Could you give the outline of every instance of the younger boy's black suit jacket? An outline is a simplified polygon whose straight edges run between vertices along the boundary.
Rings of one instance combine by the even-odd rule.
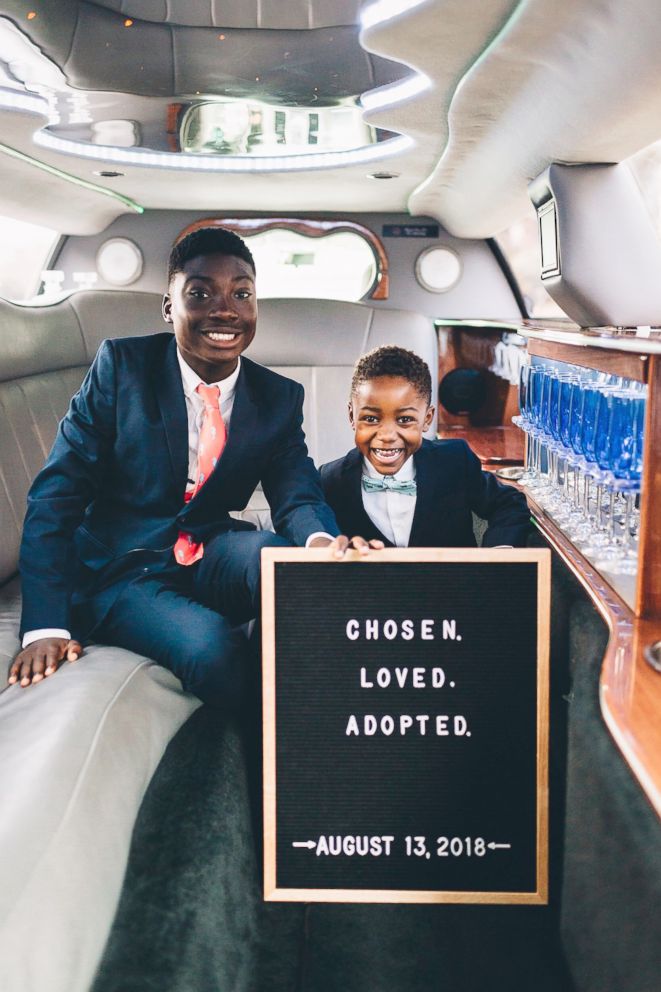
[[[30,490],[20,560],[23,596],[22,631],[51,627],[77,631],[71,604],[108,580],[116,592],[157,553],[164,559],[182,530],[203,541],[222,531],[254,529],[250,524],[230,517],[230,511],[243,509],[260,480],[271,509],[274,529],[293,545],[303,545],[313,532],[338,533],[333,515],[324,501],[317,471],[307,453],[302,426],[303,389],[299,384],[242,357],[236,388],[228,438],[217,467],[196,496],[186,505],[184,501],[188,470],[188,416],[173,334],[165,333],[104,342],[59,428],[53,450]]]
[[[476,543],[473,529],[472,512],[488,521],[489,525],[482,542],[485,547],[501,545],[525,546],[529,528],[529,513],[525,499],[521,493],[501,483],[489,473],[482,471],[480,461],[463,440],[425,441],[414,457],[417,487],[415,511],[409,542],[409,547],[475,547]],[[381,539],[388,546],[393,546],[378,530],[365,511],[362,500],[363,455],[355,448],[342,458],[321,467],[322,484],[327,501],[334,512],[341,532],[350,536],[360,535],[368,539]]]

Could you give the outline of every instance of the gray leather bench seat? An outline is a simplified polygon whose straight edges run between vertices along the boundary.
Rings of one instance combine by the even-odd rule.
[[[0,861],[0,985],[5,992],[75,992],[89,988],[110,930],[119,897],[135,819],[143,796],[169,742],[200,704],[171,674],[146,658],[100,644],[89,648],[78,663],[64,666],[57,676],[24,690],[15,685],[0,694]],[[163,330],[159,297],[150,293],[82,292],[46,308],[22,307],[0,300],[0,568],[0,669],[4,673],[17,650],[20,591],[16,576],[20,535],[28,488],[50,449],[58,424],[103,339]],[[436,339],[431,321],[416,314],[330,301],[274,300],[261,303],[258,335],[249,356],[302,382],[306,388],[305,425],[311,453],[318,462],[337,457],[351,446],[352,436],[344,415],[352,367],[360,353],[384,343],[401,343],[419,352],[436,369]],[[268,510],[258,492],[246,513],[259,524],[268,526]]]
[[[135,815],[143,795],[170,739],[200,703],[184,691],[176,678],[150,660],[119,649],[95,645],[78,664],[65,666],[56,676],[30,688],[11,687],[0,694],[0,987],[9,992],[82,990],[89,987],[112,922],[120,892]],[[16,575],[19,543],[27,491],[51,447],[59,421],[82,380],[102,337],[160,328],[158,299],[145,294],[80,294],[47,308],[23,308],[0,300],[0,524],[3,536],[0,550],[0,669],[4,674],[19,647],[20,590]]]

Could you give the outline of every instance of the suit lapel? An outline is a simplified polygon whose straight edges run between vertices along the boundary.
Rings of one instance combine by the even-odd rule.
[[[154,369],[155,389],[158,403],[165,430],[166,439],[175,485],[183,497],[186,486],[188,467],[188,423],[186,405],[174,336],[168,344],[162,369]]]
[[[250,380],[250,361],[242,357],[240,372],[236,383],[234,401],[232,409],[230,427],[226,443],[216,468],[209,480],[210,482],[218,476],[223,477],[236,465],[237,457],[245,455],[246,447],[251,438],[258,437],[259,408],[252,391]]]
[[[439,516],[441,512],[439,503],[438,484],[439,480],[438,473],[434,471],[434,450],[431,443],[424,440],[422,446],[414,456],[417,488],[416,503],[409,541],[409,546],[434,546],[439,526]]]

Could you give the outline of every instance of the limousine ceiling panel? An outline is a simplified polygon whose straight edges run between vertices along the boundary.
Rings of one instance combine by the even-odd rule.
[[[259,30],[241,27],[223,30],[126,18],[93,3],[71,0],[55,0],[41,13],[29,10],[30,5],[20,0],[4,0],[0,8],[61,69],[69,84],[80,90],[117,92],[148,96],[184,97],[199,94],[263,98],[281,104],[330,103],[406,76],[407,68],[363,51],[358,42],[359,27],[353,24],[312,30]],[[28,13],[37,13],[33,19],[27,20]]]
[[[93,175],[79,176],[69,173],[34,156],[30,141],[38,119],[30,112],[3,111],[0,107],[0,138],[11,135],[12,145],[0,140],[0,214],[50,227],[57,231],[71,234],[88,235],[102,230],[124,213],[142,212],[141,206],[113,190],[106,189]],[[29,149],[30,154],[19,150],[21,146]]]
[[[364,116],[372,125],[414,137],[419,154],[425,153],[436,164],[446,148],[449,136],[447,119],[453,96],[472,65],[493,42],[518,6],[519,0],[428,0],[399,17],[365,28],[361,35],[361,45],[392,60],[398,60],[431,81],[430,87],[411,100],[376,111],[368,110]],[[434,202],[434,215],[444,208],[441,194]],[[471,121],[475,132],[480,127],[480,120],[477,116]]]
[[[435,215],[456,237],[481,237],[493,235],[530,210],[526,185],[553,161],[572,163],[616,163],[661,137],[661,18],[658,0],[523,0],[511,6],[509,19],[451,89],[446,89],[447,126],[443,102],[439,103],[441,145],[438,162],[432,174],[409,199],[411,213]],[[373,50],[418,66],[439,83],[439,54],[453,28],[463,34],[471,17],[483,5],[438,1],[419,6],[408,15],[404,32],[399,25],[381,25],[365,39]],[[404,116],[397,109],[380,114],[380,126],[407,130]],[[489,10],[508,6],[488,3]]]
[[[29,49],[27,74],[21,52],[6,61],[5,91],[0,80],[0,104],[8,92],[39,93],[49,102],[49,116],[27,141],[21,126],[4,132],[16,149],[88,181],[96,174],[111,189],[153,208],[300,210],[404,209],[410,190],[430,172],[435,156],[426,148],[414,148],[412,139],[382,132],[364,122],[358,100],[364,91],[374,91],[378,100],[397,98],[387,87],[412,82],[415,91],[428,84],[401,63],[375,56],[360,48],[358,24],[306,30],[222,29],[142,21],[91,3],[60,0],[43,5],[7,0],[0,2],[0,27],[9,25]],[[248,149],[235,149],[231,142],[208,140],[238,108],[248,115],[274,118]],[[291,132],[301,131],[298,117],[306,116],[311,148],[272,147],[282,136],[282,118],[294,117]],[[335,129],[341,137],[339,149],[324,141],[325,116],[354,113],[354,125]],[[317,6],[307,22],[336,21],[347,17],[347,4]],[[290,169],[319,169],[319,176],[263,175],[270,170]],[[249,176],[223,175],[221,184],[212,172],[251,172]],[[373,172],[390,177],[387,185],[370,178]],[[160,17],[156,4],[150,4],[150,18]],[[40,203],[48,222],[49,203]],[[174,184],[171,169],[180,172]]]
[[[93,146],[100,165],[68,155],[76,146],[20,144],[21,150],[87,180],[103,169],[124,173],[108,181],[109,187],[152,208],[186,207],[204,210],[401,210],[434,215],[455,235],[474,238],[496,233],[530,209],[526,184],[551,162],[616,162],[659,137],[661,114],[661,25],[657,0],[443,0],[382,0],[377,4],[305,4],[166,4],[145,0],[143,20],[122,0],[105,4],[59,0],[43,4],[0,0],[0,9],[60,67],[69,88],[63,98],[85,102],[93,125],[101,124],[101,135],[80,134],[83,121],[61,120],[51,134]],[[385,129],[372,146],[377,156],[401,147],[383,142],[390,132],[410,136],[410,149],[369,168],[367,153],[361,164],[336,169],[337,160],[317,158],[318,173],[265,175],[266,161],[251,162],[251,175],[214,175],[198,162],[193,176],[181,172],[174,183],[169,158],[134,159],[118,166],[123,149],[106,149],[106,134],[118,134],[117,144],[132,147],[150,130],[152,147],[181,154],[180,111],[241,96],[283,111],[339,106],[382,84],[414,81],[408,100],[395,107],[366,112],[370,126]],[[288,13],[328,27],[254,29],[254,17]],[[222,10],[241,20],[239,27],[206,26],[199,21]],[[153,101],[159,113],[142,121],[128,112],[132,102]],[[368,13],[360,41],[374,56],[358,48],[358,25],[337,23],[357,12]],[[116,115],[121,99],[104,88],[132,88],[123,118]],[[223,171],[223,149],[201,149]],[[387,183],[369,180],[370,172],[397,174]],[[376,8],[395,15],[375,23],[371,13]],[[109,116],[97,119],[105,99]]]

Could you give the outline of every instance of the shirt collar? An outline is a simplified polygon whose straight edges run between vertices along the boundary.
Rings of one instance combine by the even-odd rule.
[[[187,397],[192,397],[196,392],[197,386],[204,381],[198,375],[185,361],[177,347],[177,356],[181,373],[184,392]],[[209,385],[217,385],[221,393],[222,401],[226,402],[233,396],[240,371],[241,365],[241,359],[239,356],[236,369],[226,378]]]
[[[413,457],[409,457],[405,462],[399,471],[391,477],[399,481],[409,481],[415,479],[416,474],[414,461]],[[380,479],[382,476],[367,458],[363,458],[363,467],[365,474],[372,478]]]

